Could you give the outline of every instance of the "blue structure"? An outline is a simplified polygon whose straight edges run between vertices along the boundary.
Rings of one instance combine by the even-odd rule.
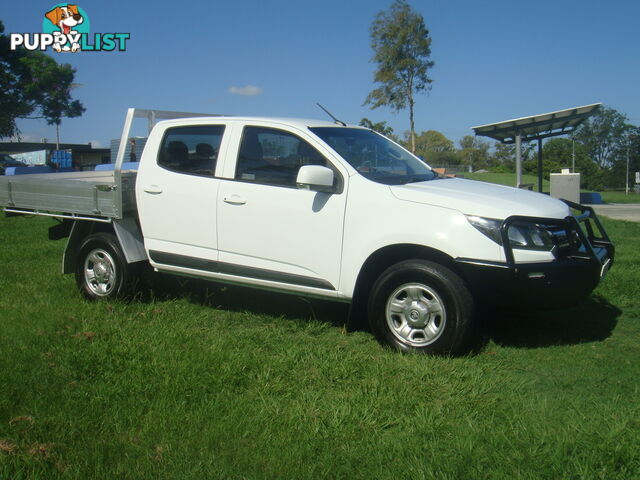
[[[593,204],[597,205],[604,204],[604,202],[601,197],[600,193],[594,192],[580,192],[580,204]]]

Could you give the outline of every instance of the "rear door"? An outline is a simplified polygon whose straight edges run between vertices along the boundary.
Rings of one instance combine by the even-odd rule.
[[[220,181],[215,175],[216,169],[221,168],[218,161],[226,148],[228,128],[223,124],[171,125],[159,133],[154,130],[143,155],[137,180],[136,191],[140,221],[148,254],[153,263],[180,265],[189,269],[197,258],[201,262],[216,261],[218,253],[216,229],[216,202]]]

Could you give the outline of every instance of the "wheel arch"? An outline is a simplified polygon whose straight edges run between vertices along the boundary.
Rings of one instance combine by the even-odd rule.
[[[361,328],[366,324],[368,293],[376,280],[382,272],[391,266],[404,260],[417,259],[429,260],[447,267],[464,279],[462,274],[457,267],[455,260],[444,252],[425,246],[413,244],[396,244],[383,247],[372,253],[365,261],[360,269],[355,285],[348,322],[349,329],[353,330]]]
[[[73,222],[65,248],[63,255],[62,270],[62,274],[71,274],[75,273],[79,248],[85,238],[94,233],[100,232],[115,233],[111,224],[88,221],[80,221],[78,220]]]
[[[137,222],[132,218],[120,220],[115,220],[111,223],[107,223],[88,221],[74,221],[70,231],[67,243],[64,252],[62,270],[63,274],[71,274],[75,272],[79,249],[84,239],[90,235],[97,233],[109,233],[115,235],[125,256],[127,263],[134,263],[148,260],[144,247],[143,237]]]

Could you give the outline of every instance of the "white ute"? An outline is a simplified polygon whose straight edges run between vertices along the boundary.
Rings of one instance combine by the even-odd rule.
[[[63,273],[74,273],[81,291],[91,300],[125,295],[140,262],[149,262],[154,270],[352,303],[351,318],[367,318],[372,331],[380,342],[400,350],[448,354],[463,353],[474,330],[476,307],[481,304],[525,308],[545,308],[572,304],[590,294],[612,263],[615,250],[592,209],[524,190],[453,178],[441,178],[427,164],[387,138],[368,129],[313,120],[203,116],[160,111],[129,109],[114,170],[0,177],[0,203],[8,214],[50,215],[63,221],[49,231],[52,238],[69,237],[63,260]],[[133,118],[147,118],[151,130],[137,171],[121,169]]]

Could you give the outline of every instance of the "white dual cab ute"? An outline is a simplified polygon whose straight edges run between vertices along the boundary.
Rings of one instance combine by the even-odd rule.
[[[7,214],[48,215],[62,220],[49,230],[51,239],[69,236],[63,259],[63,273],[73,273],[81,290],[89,300],[124,296],[140,265],[147,262],[158,271],[351,303],[351,319],[366,318],[379,342],[400,350],[449,354],[464,352],[474,331],[477,306],[544,308],[570,305],[589,295],[612,264],[615,249],[592,209],[533,192],[464,179],[442,178],[420,159],[387,138],[366,128],[325,121],[202,115],[129,108],[114,170],[0,177],[0,202]],[[134,117],[148,118],[150,133],[137,171],[121,169]]]

